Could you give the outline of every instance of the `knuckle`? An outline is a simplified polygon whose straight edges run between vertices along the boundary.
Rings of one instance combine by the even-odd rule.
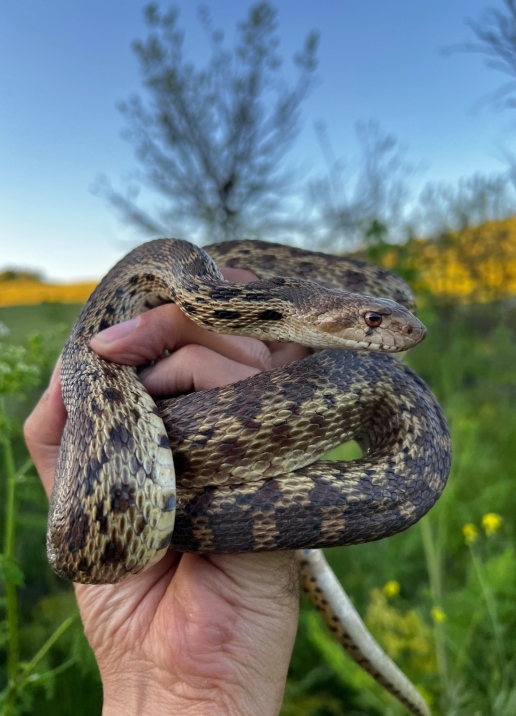
[[[142,355],[147,359],[154,359],[160,356],[165,349],[170,349],[170,337],[171,333],[170,326],[172,321],[170,313],[171,306],[167,304],[141,314],[139,326],[139,336],[135,338],[135,346]]]
[[[181,360],[193,364],[207,362],[212,351],[205,347],[197,344],[188,344],[182,348],[177,352]]]
[[[261,341],[257,341],[257,343],[254,347],[254,357],[256,361],[258,368],[263,371],[269,371],[272,367],[272,358],[271,353],[268,347]]]
[[[162,331],[164,326],[167,326],[174,321],[174,310],[176,307],[172,304],[166,304],[143,312],[140,316],[140,328],[158,334]]]
[[[23,436],[25,441],[28,446],[32,445],[35,441],[35,435],[36,431],[34,423],[34,416],[32,412],[31,414],[25,421],[23,425]]]

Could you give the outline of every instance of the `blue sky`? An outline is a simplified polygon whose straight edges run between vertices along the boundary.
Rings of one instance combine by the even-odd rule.
[[[140,90],[138,66],[130,46],[133,39],[146,35],[141,11],[145,2],[121,0],[90,0],[84,3],[61,0],[21,0],[0,4],[0,266],[33,267],[44,271],[47,277],[64,281],[99,277],[138,239],[133,230],[121,223],[104,201],[90,192],[96,177],[103,172],[120,188],[136,165],[131,146],[119,136],[125,123],[116,108],[117,102]],[[462,53],[444,57],[442,48],[472,38],[464,20],[478,17],[490,4],[480,0],[360,0],[276,0],[282,54],[288,62],[312,28],[321,31],[319,75],[322,81],[304,106],[304,129],[290,157],[314,174],[324,169],[313,123],[325,120],[336,155],[349,158],[356,156],[355,122],[376,118],[384,129],[398,136],[412,162],[425,166],[416,181],[454,180],[475,173],[503,170],[502,151],[514,145],[512,116],[489,108],[473,109],[479,99],[496,88],[503,77],[485,68],[480,57]],[[185,47],[191,60],[206,59],[206,40],[197,20],[197,3],[179,0],[180,22],[186,33]],[[216,26],[224,29],[231,46],[237,21],[252,3],[246,0],[211,0],[208,4]]]

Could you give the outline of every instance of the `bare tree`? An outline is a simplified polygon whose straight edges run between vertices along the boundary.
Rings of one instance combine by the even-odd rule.
[[[410,189],[409,180],[418,168],[406,161],[403,149],[393,134],[385,133],[374,120],[357,124],[359,155],[355,162],[336,159],[324,124],[320,123],[316,129],[328,169],[326,175],[312,182],[309,188],[313,210],[309,227],[312,243],[315,236],[323,250],[343,251],[401,242],[413,236],[435,238],[513,215],[516,209],[516,164],[512,163],[510,170],[486,175],[478,173],[454,182],[427,182],[416,198]]]
[[[417,208],[412,219],[422,235],[435,237],[448,232],[462,231],[467,228],[481,225],[485,222],[503,219],[514,214],[516,203],[510,172],[501,172],[488,175],[477,173],[470,177],[462,178],[455,183],[427,183],[420,195]]]
[[[276,12],[268,2],[259,2],[251,7],[247,18],[238,24],[237,42],[233,50],[225,49],[223,32],[214,29],[208,9],[200,8],[200,19],[211,46],[211,58],[205,67],[199,68],[186,59],[183,47],[184,33],[178,26],[178,12],[175,7],[162,14],[155,3],[145,7],[145,18],[149,33],[145,41],[136,41],[133,46],[139,62],[145,91],[145,99],[135,95],[119,106],[128,124],[125,136],[134,146],[140,167],[124,194],[114,190],[106,179],[101,179],[96,187],[127,221],[150,233],[187,234],[196,238],[225,239],[245,235],[252,238],[282,224],[286,202],[292,189],[293,176],[285,170],[283,160],[300,130],[300,110],[303,101],[315,83],[317,33],[308,34],[303,49],[293,57],[298,79],[292,86],[281,77],[276,30]],[[161,197],[161,208],[152,215],[138,206],[136,199],[142,185]]]
[[[328,169],[326,176],[311,183],[310,188],[311,198],[320,228],[318,238],[323,248],[340,251],[349,249],[383,238],[388,235],[400,237],[409,199],[409,192],[406,179],[413,169],[405,160],[397,138],[392,134],[385,133],[376,121],[358,122],[356,131],[359,148],[359,157],[355,166],[335,157],[325,126],[322,122],[315,127]]]
[[[476,38],[476,42],[469,42],[448,48],[447,52],[464,51],[480,54],[485,57],[487,66],[511,78],[482,100],[492,102],[496,107],[504,109],[516,109],[516,27],[516,0],[501,0],[501,7],[487,9],[478,21],[470,19],[468,23]],[[510,170],[506,173],[483,179],[485,186],[481,192],[485,197],[491,192],[491,201],[502,205],[502,211],[497,212],[502,218],[515,210],[514,191],[511,198],[511,209],[508,213],[505,207],[508,194],[508,181],[512,181],[513,189],[516,189],[516,158],[511,152],[505,151],[505,161]]]
[[[502,0],[502,8],[489,8],[484,12],[479,20],[469,20],[468,24],[476,37],[476,41],[464,43],[447,48],[447,52],[463,51],[481,54],[486,58],[486,65],[490,68],[500,72],[511,78],[508,82],[503,83],[496,91],[488,96],[488,100],[503,108],[516,108],[516,99],[513,95],[516,90],[516,0]]]

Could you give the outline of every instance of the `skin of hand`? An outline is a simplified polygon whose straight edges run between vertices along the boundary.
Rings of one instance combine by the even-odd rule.
[[[266,716],[279,713],[298,620],[297,568],[292,553],[282,553],[203,556],[170,552],[158,564],[117,585],[74,585],[87,638],[95,652],[104,688],[103,716],[166,715],[172,714]],[[165,305],[100,333],[90,345],[104,359],[134,366],[159,358],[166,348],[171,354],[140,375],[143,383],[153,397],[220,386],[306,356],[307,350],[290,344],[266,344],[255,339],[211,334],[197,327],[173,305]],[[48,388],[25,424],[25,439],[48,495],[51,491],[62,431],[66,420],[66,410],[62,400],[58,362]],[[223,272],[228,280],[246,281],[255,278],[248,272],[229,268]]]

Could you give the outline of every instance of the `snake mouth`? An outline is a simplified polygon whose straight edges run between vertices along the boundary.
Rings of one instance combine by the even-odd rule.
[[[407,346],[382,344],[366,341],[347,341],[345,347],[352,350],[363,351],[369,351],[393,353],[403,352],[407,350]]]
[[[376,344],[372,343],[368,345],[367,350],[374,351],[392,353],[397,353],[406,350],[406,347],[400,346],[396,346],[381,344]]]

